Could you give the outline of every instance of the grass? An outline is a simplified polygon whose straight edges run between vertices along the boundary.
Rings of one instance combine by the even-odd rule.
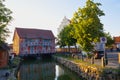
[[[98,67],[96,68],[102,69],[102,67],[98,65],[94,64],[92,64],[90,63],[90,59],[89,59],[86,61],[81,60],[81,59],[74,58],[70,55],[72,54],[67,55],[63,54],[56,54],[54,55],[60,57],[65,58],[72,61],[76,63],[83,64],[87,66]],[[88,61],[88,62],[87,63],[87,61]]]
[[[119,75],[120,77],[120,67],[116,68],[117,69],[111,68],[103,67],[99,65],[95,64],[91,64],[90,61],[90,59],[89,59],[85,61],[80,59],[74,58],[70,55],[58,54],[54,55],[60,57],[65,58],[74,62],[78,65],[85,68],[86,66],[86,68],[97,69],[98,74],[101,74],[105,76],[107,73],[112,73],[110,72],[117,74],[115,75]]]

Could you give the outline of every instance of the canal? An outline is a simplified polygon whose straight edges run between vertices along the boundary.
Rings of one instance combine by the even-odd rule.
[[[17,78],[19,78],[16,80],[82,80],[77,74],[71,71],[65,67],[63,66],[51,59],[46,59],[48,60],[27,60],[23,61],[18,72]]]

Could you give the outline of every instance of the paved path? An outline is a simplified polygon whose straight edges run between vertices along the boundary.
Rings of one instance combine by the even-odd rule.
[[[6,69],[2,69],[4,70],[0,70],[0,80],[7,80],[8,78],[6,75],[7,72],[10,72]]]
[[[117,68],[119,67],[118,58],[118,52],[107,52],[108,64],[107,66],[106,64],[106,67]],[[101,59],[95,59],[95,64],[100,65],[102,65]]]
[[[110,67],[115,68],[119,67],[118,58],[118,56],[119,52],[108,52],[107,57],[108,55],[108,65],[105,67]]]
[[[12,71],[11,71],[7,69],[3,69],[3,71],[1,68],[0,73],[0,80],[17,80],[15,76],[14,75],[15,68],[13,68]],[[7,77],[6,74],[6,73],[8,73]]]

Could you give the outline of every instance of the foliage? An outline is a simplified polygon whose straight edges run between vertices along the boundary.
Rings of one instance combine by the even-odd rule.
[[[87,58],[90,59],[95,55],[91,53],[87,53]]]
[[[116,71],[119,76],[120,76],[120,65]]]
[[[20,63],[20,58],[18,57],[14,57],[11,61],[10,59],[9,66],[11,67],[15,67],[19,65]]]
[[[11,13],[12,13],[10,9],[6,8],[4,4],[2,3],[6,0],[0,0],[0,42],[4,42],[6,38],[7,37],[9,32],[8,28],[6,28],[6,27],[11,20],[12,20]]]
[[[111,37],[110,33],[104,33],[104,34],[107,39],[106,47],[107,46],[111,46],[114,42],[113,38]]]
[[[88,52],[92,50],[93,48],[93,47],[92,43],[94,42],[98,42],[100,37],[104,35],[103,30],[103,25],[100,21],[99,17],[103,16],[104,15],[103,11],[99,9],[99,6],[102,4],[98,3],[95,3],[91,0],[87,0],[86,4],[83,8],[79,8],[77,12],[74,13],[71,23],[74,27],[75,31],[73,34],[74,34],[74,38],[77,39],[77,43],[80,44],[80,45],[84,51]]]
[[[72,32],[73,26],[71,25],[67,25],[69,26],[64,27],[64,29],[62,29],[62,30],[58,35],[59,42],[58,40],[60,47],[66,46],[69,46],[76,45],[76,39],[73,38],[73,35],[71,35],[71,30]]]

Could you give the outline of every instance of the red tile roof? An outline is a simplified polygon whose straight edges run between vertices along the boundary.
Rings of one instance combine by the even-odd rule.
[[[51,30],[47,30],[37,29],[23,28],[16,28],[15,30],[18,34],[20,38],[38,38],[51,39],[55,39],[55,38]]]
[[[115,44],[116,43],[120,43],[120,36],[116,36],[118,37],[114,37]]]

